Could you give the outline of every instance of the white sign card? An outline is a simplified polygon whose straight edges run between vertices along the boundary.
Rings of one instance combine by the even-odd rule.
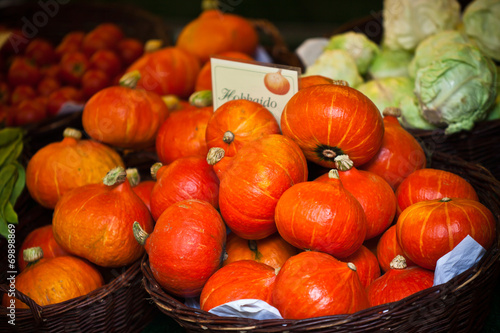
[[[215,110],[227,101],[239,99],[244,99],[251,100],[260,104],[267,108],[275,117],[279,125],[280,124],[281,114],[287,102],[298,90],[298,82],[301,70],[297,67],[276,65],[256,62],[238,61],[220,57],[211,57],[211,64],[213,104]]]

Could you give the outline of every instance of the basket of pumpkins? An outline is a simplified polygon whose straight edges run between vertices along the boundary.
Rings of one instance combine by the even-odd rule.
[[[387,330],[398,332],[469,332],[483,327],[500,273],[499,223],[500,209],[500,183],[482,166],[439,151],[427,152],[399,122],[400,108],[386,108],[383,115],[369,98],[344,81],[334,81],[318,75],[300,78],[300,90],[286,104],[279,124],[262,105],[246,100],[228,101],[215,110],[207,123],[205,139],[208,151],[205,155],[182,157],[170,163],[155,165],[156,183],[153,188],[150,205],[155,224],[153,232],[145,231],[138,222],[133,225],[134,237],[146,250],[141,265],[146,290],[160,311],[173,319],[187,331],[198,332],[244,331],[249,332],[377,332]]]
[[[341,25],[316,45],[319,55],[309,60],[303,75],[322,75],[332,78],[345,80],[372,99],[381,111],[388,106],[400,107],[402,111],[401,124],[432,151],[441,151],[484,166],[498,178],[500,174],[497,151],[500,147],[498,137],[500,123],[499,116],[499,78],[498,67],[500,50],[498,31],[500,20],[497,2],[479,0],[462,2],[454,1],[384,1],[383,10],[358,20]]]

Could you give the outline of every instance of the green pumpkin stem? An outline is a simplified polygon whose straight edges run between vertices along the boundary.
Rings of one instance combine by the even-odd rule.
[[[141,178],[137,168],[129,168],[127,169],[126,170],[126,176],[130,183],[132,187],[137,186],[140,182]]]
[[[141,76],[140,72],[137,70],[136,70],[126,73],[120,78],[119,83],[120,86],[129,88],[134,89],[135,89],[139,80]]]
[[[82,132],[79,130],[74,128],[68,127],[63,131],[63,137],[65,138],[70,137],[68,138],[73,138],[76,140],[80,140],[82,137]]]
[[[209,149],[206,160],[209,165],[214,165],[220,161],[224,157],[225,153],[224,149],[219,147],[213,147]]]
[[[28,248],[24,250],[23,251],[23,258],[28,264],[32,264],[43,258],[43,251],[41,247],[31,247],[33,248]]]
[[[201,8],[203,12],[204,11],[216,9],[220,8],[219,7],[219,1],[217,0],[202,0]]]
[[[342,86],[349,87],[349,83],[347,81],[343,80],[333,80],[333,82],[332,83],[336,85]]]
[[[157,176],[158,170],[164,165],[160,162],[156,162],[151,166],[150,170],[152,178],[155,180],[157,179]]]
[[[339,179],[339,174],[337,169],[331,169],[328,173],[328,178],[331,179]]]
[[[194,106],[199,107],[205,107],[213,105],[213,100],[212,91],[210,90],[203,90],[192,93],[189,98],[189,103]]]
[[[341,171],[346,171],[350,170],[353,166],[354,165],[352,160],[348,157],[350,156],[343,154],[345,155],[340,155],[336,156],[334,160],[335,162],[336,168]]]
[[[383,111],[382,113],[384,117],[386,116],[390,116],[398,118],[399,117],[401,117],[402,113],[401,109],[397,107],[386,107]]]
[[[134,237],[136,240],[140,245],[144,245],[146,241],[146,240],[149,236],[149,235],[141,226],[136,220],[133,224],[133,233]]]
[[[108,186],[111,186],[120,184],[126,181],[127,179],[127,173],[124,167],[120,166],[119,166],[110,170],[103,179],[103,183]]]
[[[171,111],[172,111],[180,109],[180,101],[179,97],[173,94],[170,94],[162,96],[162,99],[166,105],[170,112]]]
[[[144,45],[144,53],[150,53],[159,50],[163,45],[163,41],[160,39],[150,39],[146,41]]]

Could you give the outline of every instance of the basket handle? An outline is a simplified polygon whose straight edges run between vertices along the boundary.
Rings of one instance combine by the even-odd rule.
[[[23,293],[15,289],[14,294],[15,292],[15,298],[16,298],[26,304],[29,308],[32,314],[36,324],[36,326],[40,326],[43,321],[42,314],[43,308],[39,305],[29,297]],[[10,290],[10,289],[9,285],[4,284],[0,284],[0,294],[8,294]]]

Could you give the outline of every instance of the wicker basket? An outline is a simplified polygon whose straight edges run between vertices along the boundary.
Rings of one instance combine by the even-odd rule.
[[[498,235],[500,231],[500,183],[482,166],[436,151],[428,159],[428,166],[454,172],[467,179],[476,189],[482,203],[491,209],[497,220],[497,239],[478,264],[446,283],[422,291],[396,302],[369,308],[350,315],[339,315],[299,320],[256,320],[232,317],[220,317],[204,311],[188,307],[183,304],[183,300],[172,297],[161,288],[152,275],[147,256],[143,258],[141,268],[144,275],[144,285],[159,310],[173,319],[188,331],[199,332],[225,332],[234,331],[257,332],[379,332],[387,331],[396,332],[479,332],[483,326],[491,306],[492,296],[500,274],[500,243]]]

